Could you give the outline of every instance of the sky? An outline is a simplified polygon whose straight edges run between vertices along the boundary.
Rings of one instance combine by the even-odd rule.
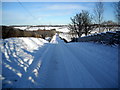
[[[98,2],[100,0],[20,0],[22,2]],[[120,0],[101,0],[103,2],[118,2]],[[2,0],[2,2],[17,2],[18,0]]]
[[[73,17],[76,13],[80,13],[82,9],[83,10],[86,10],[90,12],[92,14],[95,6],[95,2],[2,2],[2,24],[5,25],[52,25],[69,24],[71,22],[70,19],[70,17]],[[115,20],[114,15],[114,10],[112,6],[112,2],[104,2],[104,6],[105,10],[104,11],[104,20]]]

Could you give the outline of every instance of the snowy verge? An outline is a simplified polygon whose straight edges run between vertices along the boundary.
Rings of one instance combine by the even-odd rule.
[[[28,38],[20,37],[22,38],[17,38],[1,39],[0,42],[1,46],[2,60],[2,75],[0,75],[0,80],[3,80],[2,84],[3,88],[11,87],[18,81],[19,81],[22,76],[29,68],[31,64],[32,64],[36,57],[35,54],[39,48],[40,48],[44,47],[46,43],[47,43],[49,42],[45,40],[40,38],[35,38],[31,37],[31,38],[26,37]]]
[[[58,35],[63,39],[67,40],[67,42],[70,42],[72,39],[71,40],[72,36],[66,33],[62,33]]]

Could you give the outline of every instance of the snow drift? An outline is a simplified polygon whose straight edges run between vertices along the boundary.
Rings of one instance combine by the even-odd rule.
[[[4,39],[0,40],[3,44],[1,48],[2,56],[2,75],[0,75],[0,79],[4,80],[3,81],[2,84],[3,88],[6,87],[6,88],[9,87],[9,88],[13,86],[14,84],[14,83],[18,82],[23,75],[28,70],[30,66],[33,62],[37,56],[34,56],[38,49],[43,47],[46,44],[44,43],[49,43],[45,40],[40,38],[10,38],[8,39]]]

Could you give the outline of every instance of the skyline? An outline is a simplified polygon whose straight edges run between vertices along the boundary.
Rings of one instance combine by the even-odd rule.
[[[95,2],[2,2],[2,25],[58,25],[65,24],[65,25],[70,23],[70,17],[76,16],[75,15],[75,14],[80,13],[81,10],[86,10],[90,12],[92,14],[95,6]],[[114,10],[112,6],[112,2],[104,2],[103,1],[105,10],[104,13],[104,20],[106,21],[110,20],[115,21],[114,12]]]

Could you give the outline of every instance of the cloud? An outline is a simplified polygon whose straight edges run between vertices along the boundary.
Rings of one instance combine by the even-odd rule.
[[[66,10],[79,9],[89,9],[86,7],[75,4],[54,4],[56,5],[52,4],[54,5],[50,5],[44,8],[51,10]]]
[[[90,8],[91,7],[87,7],[91,5],[86,6],[88,5],[84,5],[81,3],[74,3],[70,2],[62,3],[64,2],[60,3],[62,2],[55,3],[57,2],[53,3],[55,2],[50,3],[46,2],[48,3],[43,3],[43,4],[39,2],[39,3],[31,5],[27,5],[24,7],[26,7],[32,11],[40,12],[38,11],[44,12],[46,9],[49,13],[49,10],[77,10],[75,9],[82,10],[89,10]],[[34,8],[31,8],[32,7]]]
[[[45,17],[58,16],[63,16],[71,14],[71,12],[65,12],[63,13],[50,13],[46,15],[42,14],[38,16],[40,17]]]
[[[83,5],[79,3],[42,3],[44,4],[40,3],[36,3],[38,4],[35,4],[24,6],[28,8],[28,11],[29,9],[31,13],[35,14],[35,16],[40,17],[50,17],[53,16],[51,17],[56,16],[63,16],[72,14],[76,12],[80,12],[82,10],[90,10],[91,8],[86,5]],[[34,8],[31,8],[32,7]]]
[[[19,7],[15,6],[11,6],[9,5],[5,7],[9,7],[7,8],[11,7],[11,9],[8,9],[4,8],[3,11],[4,9],[3,14],[3,23],[9,23],[7,24],[18,23],[22,24],[25,23],[34,23],[32,22],[36,23],[35,21],[35,18],[34,20],[32,16],[31,18],[31,14],[30,16],[29,13],[26,12],[29,11],[37,20],[36,19],[37,23],[39,21],[42,21],[42,23],[45,19],[47,23],[50,20],[53,22],[56,20],[53,18],[57,17],[59,17],[55,19],[58,20],[59,23],[60,19],[59,18],[63,19],[65,18],[69,18],[75,13],[79,12],[80,10],[84,10],[88,9],[86,10],[91,9],[86,6],[88,5],[83,5],[79,3],[42,3],[38,2],[40,3],[22,3],[26,9],[22,8],[24,7],[18,6]],[[18,8],[17,10],[13,8],[17,7]],[[51,19],[53,19],[53,21],[52,21]]]

